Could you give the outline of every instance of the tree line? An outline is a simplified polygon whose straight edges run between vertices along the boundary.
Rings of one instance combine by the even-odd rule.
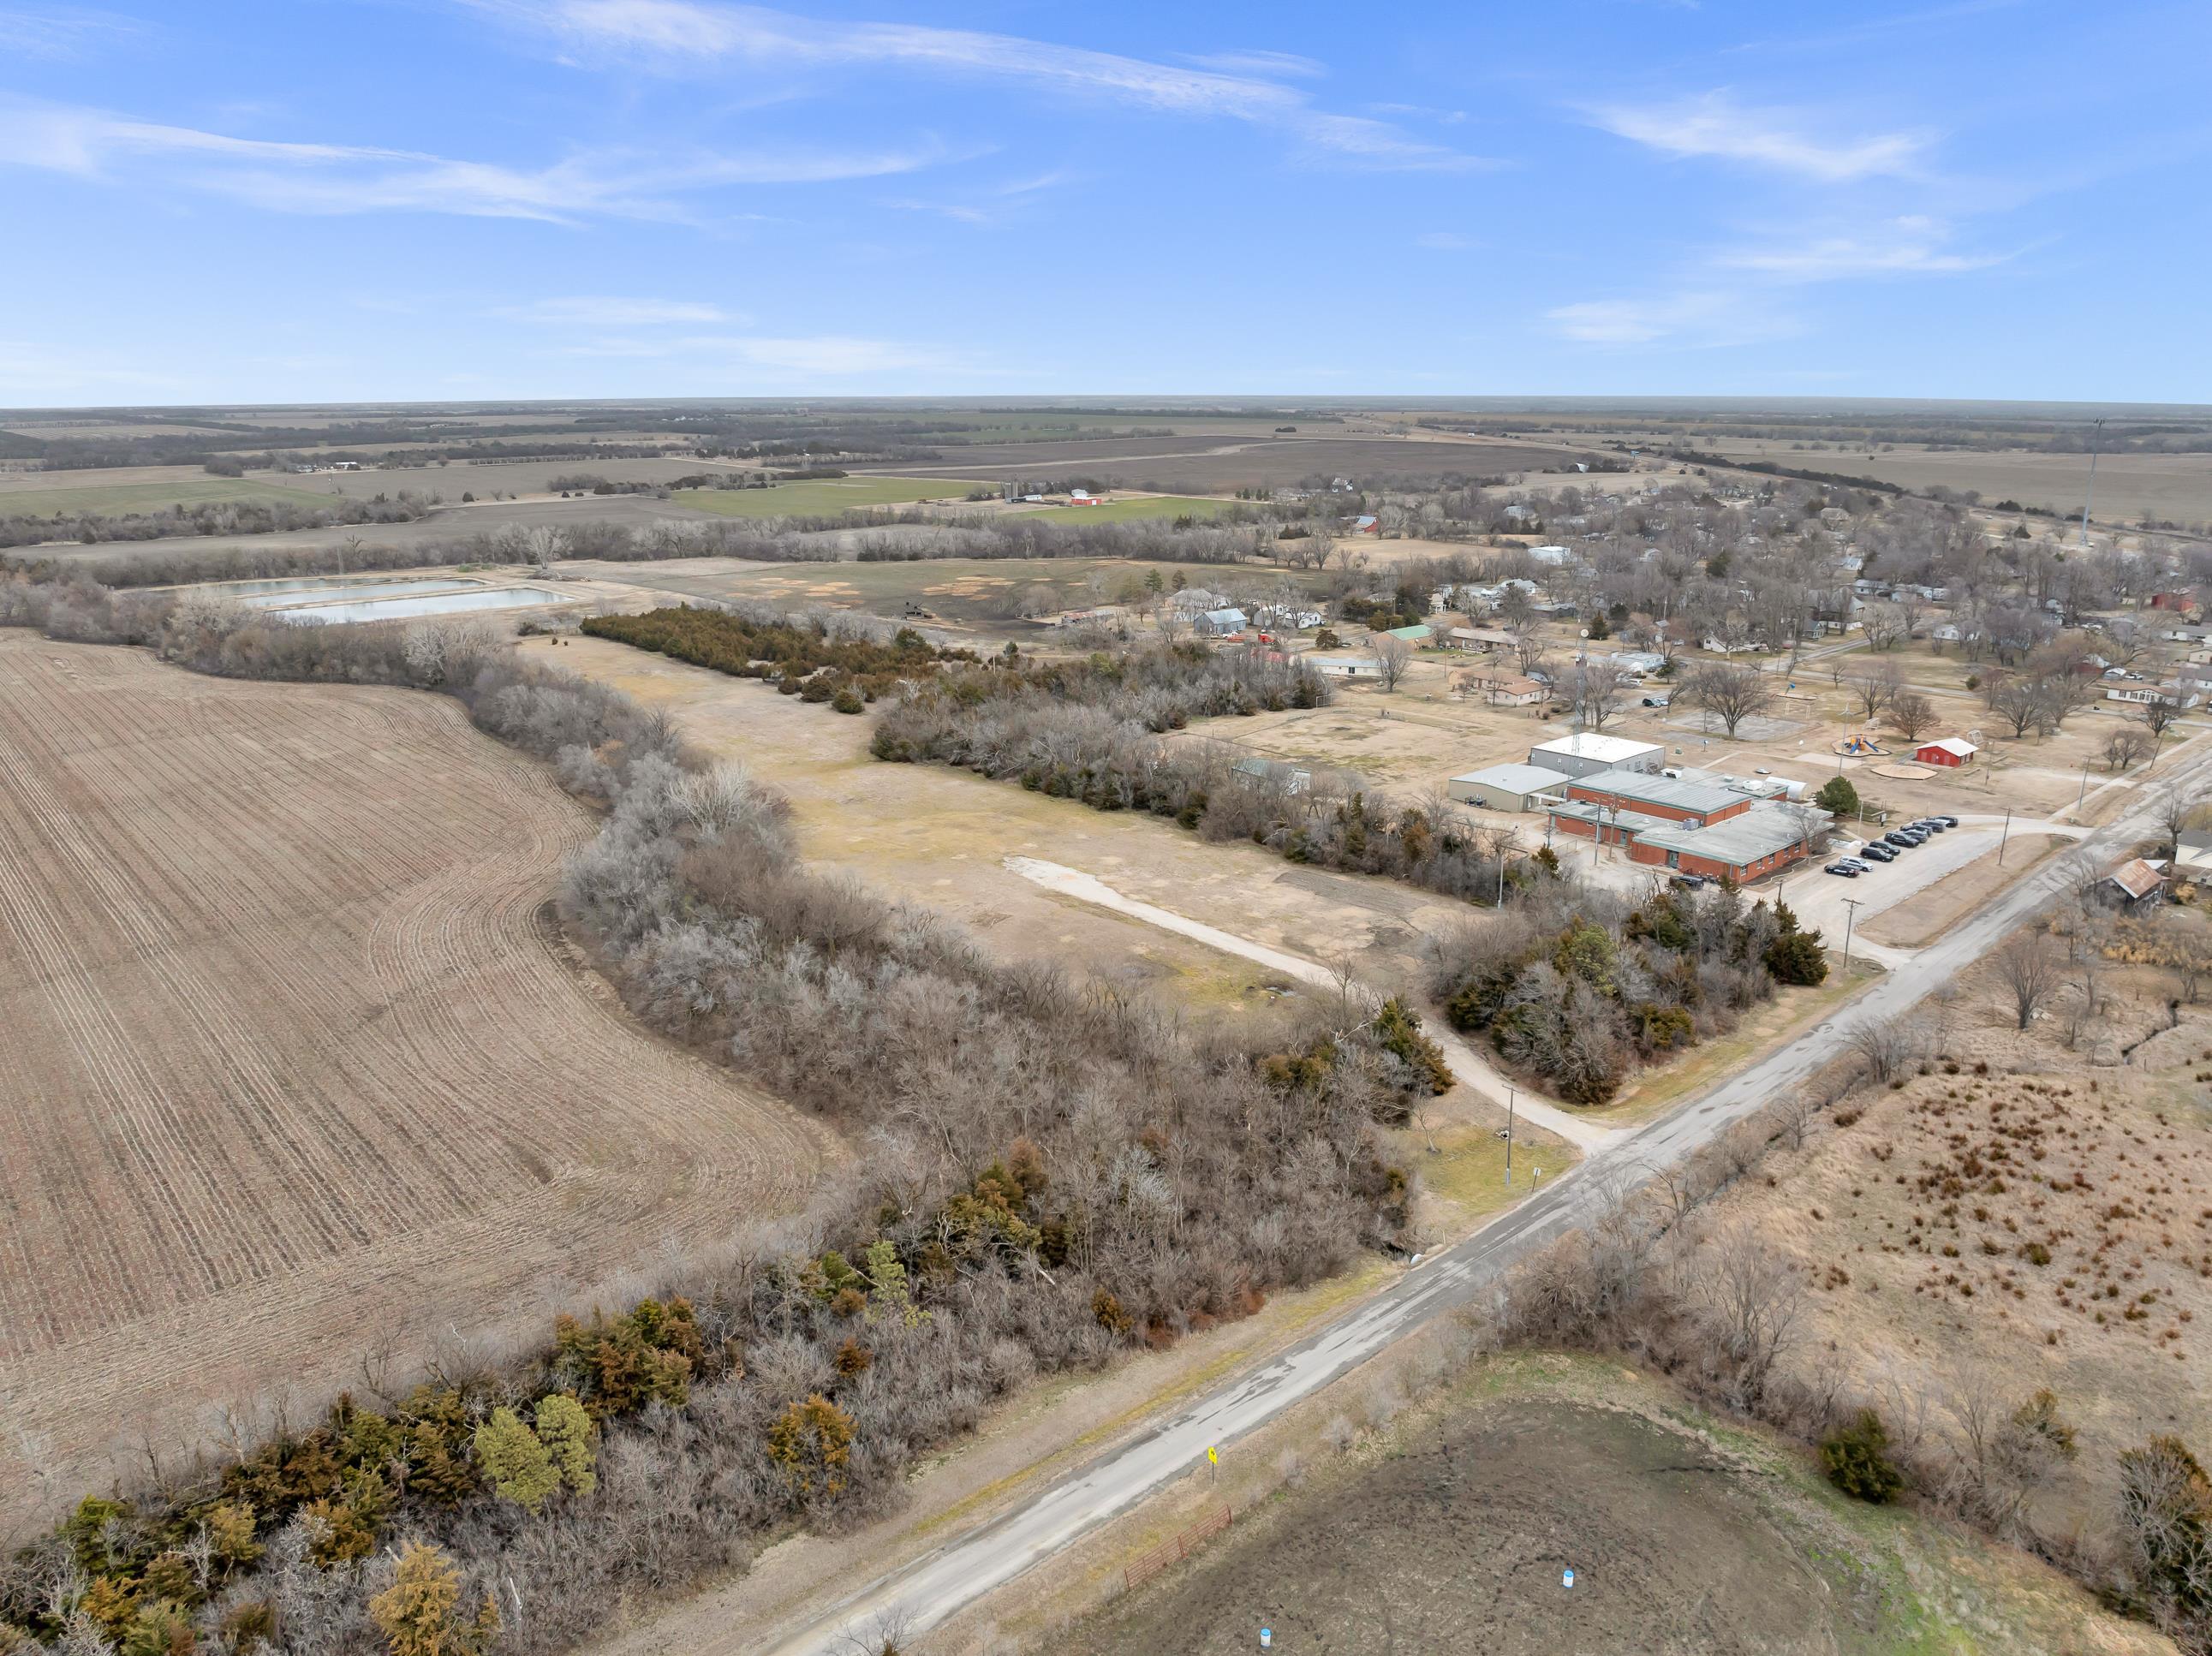
[[[0,546],[15,547],[65,541],[85,544],[184,537],[250,536],[345,525],[410,522],[428,515],[430,503],[404,493],[395,498],[370,500],[332,498],[327,505],[307,506],[291,501],[239,500],[175,506],[155,513],[119,514],[90,513],[43,517],[18,513],[0,517]]]
[[[972,651],[934,646],[911,628],[896,628],[841,613],[800,619],[751,605],[736,604],[724,608],[664,607],[644,614],[586,617],[579,630],[736,676],[757,677],[805,701],[830,703],[839,713],[859,713],[865,704],[953,663],[977,664]]]
[[[1417,1089],[1449,1083],[1409,1013],[1292,1004],[1235,1034],[1192,1028],[1104,985],[1075,983],[1052,964],[997,961],[940,916],[809,870],[794,852],[787,804],[733,767],[705,767],[684,750],[668,719],[611,690],[514,658],[481,622],[289,628],[201,597],[13,582],[0,589],[0,620],[66,637],[147,643],[181,666],[253,676],[410,684],[459,695],[481,728],[551,760],[566,786],[606,804],[605,826],[569,868],[562,903],[639,1016],[838,1126],[857,1151],[799,1215],[733,1228],[714,1257],[663,1263],[649,1294],[620,1311],[565,1318],[512,1362],[444,1358],[417,1385],[370,1381],[316,1419],[242,1437],[226,1454],[154,1487],[92,1496],[0,1565],[0,1649],[47,1652],[548,1653],[580,1642],[625,1599],[672,1591],[749,1556],[784,1524],[853,1525],[896,1503],[916,1459],[973,1428],[993,1401],[1039,1373],[1081,1368],[1248,1313],[1276,1289],[1310,1283],[1404,1235],[1414,1188],[1375,1133]]]

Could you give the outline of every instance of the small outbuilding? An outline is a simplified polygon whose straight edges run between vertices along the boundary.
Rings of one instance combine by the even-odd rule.
[[[2099,888],[2100,894],[2118,906],[2130,909],[2151,903],[2163,893],[2167,884],[2167,876],[2162,868],[2143,858],[2130,859],[2107,877]]]
[[[1950,767],[1960,767],[1966,764],[1978,751],[1976,745],[1960,737],[1945,737],[1922,744],[1911,755],[1919,763]]]

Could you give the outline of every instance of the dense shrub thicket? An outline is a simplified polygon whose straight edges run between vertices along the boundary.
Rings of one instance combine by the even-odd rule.
[[[1771,995],[1776,981],[1818,984],[1828,969],[1818,932],[1804,932],[1786,905],[1746,904],[1739,892],[1726,888],[1701,894],[1662,889],[1632,907],[1595,894],[1581,894],[1582,907],[1562,915],[1525,905],[1503,923],[1472,931],[1440,952],[1437,988],[1455,1028],[1488,1034],[1502,1056],[1538,1075],[1571,1103],[1603,1104],[1618,1091],[1635,1062],[1656,1059],[1730,1027],[1740,1012]]]
[[[1335,1027],[1324,1007],[1291,1013],[1258,1045],[1186,1028],[1106,989],[1076,986],[1048,965],[1000,963],[938,916],[810,872],[794,857],[787,805],[735,769],[688,766],[667,724],[615,693],[514,661],[476,627],[284,628],[221,605],[16,583],[0,588],[0,618],[70,637],[148,641],[176,661],[218,672],[440,686],[463,697],[480,726],[553,759],[568,786],[609,801],[608,821],[570,870],[566,904],[641,1016],[836,1123],[860,1150],[803,1215],[733,1230],[720,1257],[665,1263],[649,1295],[621,1312],[561,1319],[543,1344],[510,1362],[445,1362],[417,1386],[371,1387],[155,1490],[88,1497],[57,1531],[0,1563],[0,1649],[167,1652],[258,1647],[301,1656],[398,1648],[551,1653],[588,1636],[626,1597],[670,1589],[748,1555],[779,1523],[854,1524],[895,1502],[915,1458],[971,1428],[991,1401],[1036,1373],[1081,1366],[1251,1310],[1270,1290],[1310,1282],[1402,1235],[1413,1192],[1373,1131],[1437,1076],[1410,1016]]]
[[[867,702],[954,662],[976,664],[974,652],[936,646],[910,628],[890,628],[866,619],[836,614],[802,619],[737,604],[726,609],[664,608],[637,616],[620,615],[586,618],[580,630],[734,676],[761,678],[808,701],[835,701],[845,693]]]

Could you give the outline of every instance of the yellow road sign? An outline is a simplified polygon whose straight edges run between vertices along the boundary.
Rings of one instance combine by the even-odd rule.
[[[1218,1448],[1212,1446],[1209,1446],[1206,1451],[1206,1457],[1210,1464],[1218,1465]]]

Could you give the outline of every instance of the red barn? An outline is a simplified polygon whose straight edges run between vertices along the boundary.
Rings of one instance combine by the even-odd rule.
[[[1917,762],[1954,768],[1962,767],[1978,751],[1974,744],[1960,737],[1947,737],[1923,744],[1911,755]]]

